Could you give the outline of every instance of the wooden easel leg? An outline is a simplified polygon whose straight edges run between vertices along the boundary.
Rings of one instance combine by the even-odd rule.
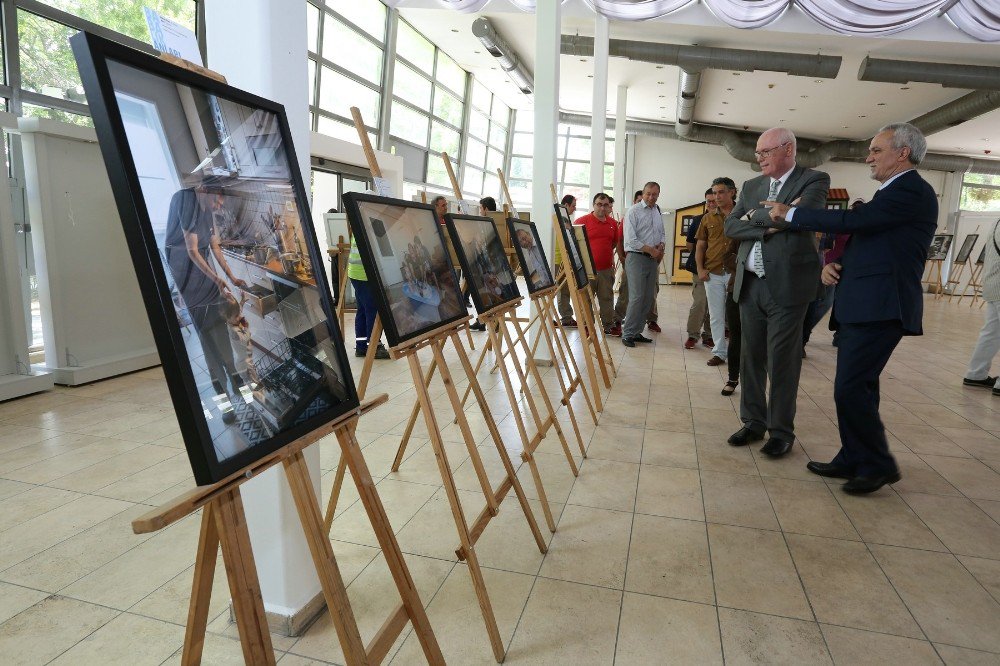
[[[608,341],[608,337],[604,330],[603,324],[600,318],[600,305],[596,295],[591,287],[588,285],[588,293],[592,303],[591,316],[595,324],[594,330],[597,335],[604,356],[611,371],[612,376],[617,377],[617,370],[612,357]],[[608,388],[611,388],[609,383]]]
[[[247,527],[239,487],[222,494],[217,500],[215,515],[217,529],[224,560],[245,663],[253,665],[273,665],[275,661],[271,639],[264,610],[262,596]]]
[[[416,635],[430,664],[444,664],[444,659],[428,619],[415,584],[411,576],[360,448],[352,427],[339,429],[336,433],[342,452],[357,487],[360,497],[401,597],[402,605],[412,624]],[[378,663],[394,642],[395,636],[388,640],[388,630],[385,634],[389,644],[382,650],[375,651],[376,642],[383,633],[381,629],[368,648],[369,659],[374,663]]]
[[[367,664],[368,660],[344,582],[334,556],[331,543],[324,530],[318,500],[314,492],[308,469],[302,452],[298,452],[283,461],[287,479],[321,584],[326,602],[347,662],[351,664]]]
[[[598,368],[605,387],[610,389],[612,385],[610,376],[596,330],[596,325],[593,315],[592,295],[589,286],[577,291],[577,302],[580,306],[582,317],[586,323],[586,327],[580,341],[590,350]],[[595,386],[595,391],[599,392],[600,388]]]
[[[596,395],[597,403],[596,409],[583,377],[572,350],[568,336],[561,323],[557,318],[550,341],[554,339],[558,350],[562,357],[567,363],[567,375],[571,366],[573,374],[569,377],[570,381],[580,387],[585,397],[594,425],[598,423],[597,411],[603,411],[600,401],[600,395]],[[548,301],[550,307],[554,307],[554,297],[549,296]]]
[[[557,415],[542,381],[541,375],[533,359],[527,358],[526,368],[533,378],[538,386],[547,414],[546,422],[551,421],[551,425],[555,430],[574,475],[578,477],[578,471],[567,441],[558,420]],[[567,406],[571,419],[576,430],[581,451],[586,459],[585,449],[577,427],[572,407],[567,400]],[[527,341],[521,328],[520,323],[514,320],[513,325],[519,341],[523,347],[527,348]],[[517,370],[522,383],[526,383],[526,379],[518,366]],[[507,335],[508,344],[515,345],[508,331]],[[533,400],[528,405],[535,411]]]
[[[418,399],[412,407],[403,435],[390,471],[398,472],[410,438],[414,429],[419,412],[420,404]],[[425,390],[429,387],[437,367],[437,362],[435,358],[429,367],[426,378]]]
[[[206,505],[203,510],[198,547],[194,569],[194,576],[181,663],[185,666],[200,664],[202,657],[219,545],[219,538],[216,520],[216,503],[213,501]]]
[[[502,380],[510,402],[516,426],[522,443],[523,451],[529,452],[530,459],[524,459],[529,464],[542,507],[547,526],[550,532],[555,532],[556,526],[535,464],[533,454],[531,456],[532,440],[528,437],[523,418],[517,403],[517,399],[506,363],[501,362],[499,366]],[[488,328],[493,346],[498,350],[502,348],[499,338],[499,326],[494,327],[492,321]]]
[[[564,381],[562,376],[557,370],[556,374],[562,395],[561,404],[565,405],[583,458],[587,457],[586,449],[571,400],[575,387],[580,386],[583,391],[596,425],[597,420],[584,385],[578,376],[569,378],[569,385]],[[544,322],[541,334],[545,335],[550,346],[555,348],[557,339]],[[524,339],[523,333],[518,325],[517,330],[520,336]],[[522,344],[527,344],[525,340]]]
[[[473,435],[463,409],[449,369],[443,354],[443,345],[441,341],[435,340],[431,344],[435,359],[440,367],[440,374],[455,413],[458,424],[466,444],[471,460],[489,509],[493,515],[497,515],[499,508],[492,486],[479,453],[477,443]]]
[[[492,350],[490,338],[487,343],[483,348],[477,360],[474,370],[475,373],[478,373],[487,355]],[[466,387],[466,388],[461,401],[464,408],[471,390],[471,385]]]
[[[329,534],[335,515],[337,506],[345,477],[346,465],[341,458],[338,463],[330,496],[324,520],[324,526],[327,534]]]
[[[509,456],[478,380],[475,375],[469,375],[469,380],[492,439],[505,470],[507,477],[501,485],[502,493],[506,492],[505,487],[508,483],[513,489],[541,553],[547,552],[547,546],[541,533],[512,463]],[[456,350],[464,370],[468,373],[471,368],[471,363],[464,349],[459,343],[457,337],[452,337]],[[473,542],[478,538],[478,534],[474,529],[473,534]]]
[[[444,486],[454,518],[461,545],[467,556],[468,568],[478,600],[495,659],[499,664],[503,661],[505,653],[496,620],[471,538],[451,469],[448,462],[446,451],[440,436],[440,429],[427,392],[423,389],[424,383],[423,373],[416,355],[411,353],[408,357],[412,375],[437,461]]]

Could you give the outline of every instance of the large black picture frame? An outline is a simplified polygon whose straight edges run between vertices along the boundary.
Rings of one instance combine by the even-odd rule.
[[[298,167],[284,106],[90,33],[79,33],[70,38],[104,160],[182,436],[197,484],[213,484],[358,407],[359,402],[324,270],[325,260],[317,245],[304,184]],[[310,373],[298,374],[296,387],[314,397],[317,384],[324,390],[336,384],[338,389],[323,401],[307,397],[306,408],[295,407],[294,418],[249,440],[247,448],[222,458],[215,447],[207,410],[195,376],[196,369],[185,342],[185,326],[174,301],[175,296],[153,228],[150,211],[133,154],[112,76],[112,68],[176,89],[186,86],[188,90],[217,104],[241,105],[273,121],[267,137],[273,142],[279,136],[280,144],[260,147],[261,173],[270,165],[291,183],[284,191],[287,219],[304,237],[296,240],[306,252],[298,257],[298,271],[307,260],[311,266],[307,315],[321,315],[324,321],[315,322],[311,316],[301,319],[305,336],[317,341],[323,351],[315,381],[306,381]],[[297,340],[289,333],[286,342],[290,351],[287,359],[275,359],[290,366],[307,358],[296,351]],[[182,199],[195,200],[194,188]],[[295,373],[294,367],[283,367],[282,372]],[[152,92],[148,103],[159,104]],[[248,146],[254,137],[242,137]],[[239,406],[247,410],[252,400]],[[261,383],[248,381],[245,388]]]
[[[979,237],[980,234],[974,233],[966,236],[953,262],[955,264],[964,264],[968,261],[970,256]]]
[[[469,318],[459,286],[459,280],[452,263],[450,243],[443,226],[437,222],[433,206],[423,203],[354,192],[343,194],[343,202],[369,282],[373,285],[377,308],[390,348],[396,348],[410,342],[422,340],[429,332],[452,323],[463,321]],[[446,297],[451,304],[457,299],[458,306],[452,314],[438,317],[423,326],[405,329],[397,320],[397,314],[393,309],[393,294],[389,289],[398,283],[388,283],[385,268],[377,257],[376,247],[381,247],[376,239],[372,238],[373,231],[366,222],[362,209],[377,206],[421,212],[419,222],[431,245],[426,248],[437,268],[434,272],[437,279],[442,302]]]
[[[577,289],[584,289],[588,284],[587,272],[582,258],[570,215],[565,206],[561,204],[553,204],[559,224],[561,236],[572,266]]]
[[[554,287],[554,282],[547,258],[546,259],[536,225],[530,221],[513,217],[508,217],[507,222],[510,233],[528,290],[531,295]],[[520,239],[520,234],[527,234],[530,241],[530,248],[525,248]],[[532,280],[533,274],[538,276]]]
[[[474,304],[479,314],[513,303],[521,298],[514,274],[504,248],[503,242],[491,217],[445,214],[445,220]],[[485,239],[482,250],[477,256],[471,256],[467,251],[471,233],[478,233]]]

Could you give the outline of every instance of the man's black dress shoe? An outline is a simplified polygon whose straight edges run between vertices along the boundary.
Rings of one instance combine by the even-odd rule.
[[[763,447],[760,450],[761,453],[773,458],[778,458],[783,456],[790,452],[794,442],[775,437],[770,437]]]
[[[622,344],[627,347],[634,348],[635,346],[635,340],[632,338],[627,337],[623,337],[622,340]]]
[[[651,343],[652,339],[646,337],[640,334],[639,334],[632,339],[636,342],[645,343]]]
[[[821,476],[835,478],[851,479],[853,475],[849,469],[832,463],[824,463],[816,461],[809,461],[806,466],[808,471]]]
[[[852,478],[842,486],[843,490],[850,494],[867,494],[875,491],[887,484],[892,484],[901,480],[901,476],[898,471],[884,475],[872,477],[859,476]]]
[[[763,432],[759,433],[745,426],[728,438],[727,443],[733,446],[745,446],[755,441],[759,441],[763,439]]]

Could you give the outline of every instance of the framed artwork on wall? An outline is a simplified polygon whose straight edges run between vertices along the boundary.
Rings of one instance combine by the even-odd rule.
[[[198,484],[214,483],[359,406],[324,270],[324,253],[319,249],[283,106],[92,34],[78,33],[71,42],[184,443]]]
[[[553,204],[559,223],[559,228],[563,244],[567,249],[571,265],[573,269],[575,283],[577,289],[583,289],[588,283],[587,274],[575,235],[570,215],[566,207],[560,204]]]
[[[536,226],[532,223],[517,218],[509,217],[507,221],[519,262],[523,269],[523,274],[530,294],[552,287],[554,283],[550,269],[542,247]]]
[[[519,299],[520,293],[501,239],[491,218],[448,214],[445,218],[452,241],[457,251],[463,273],[466,278],[470,293],[477,312],[482,313]]]
[[[444,228],[438,223],[432,205],[359,193],[345,193],[343,199],[367,275],[373,285],[380,318],[390,347],[421,339],[423,335],[442,326],[469,317],[454,268]]]

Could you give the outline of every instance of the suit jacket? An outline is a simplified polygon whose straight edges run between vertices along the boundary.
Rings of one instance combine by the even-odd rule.
[[[870,202],[852,211],[796,210],[788,228],[852,234],[841,259],[842,269],[834,303],[833,319],[838,323],[859,323],[900,320],[906,335],[921,335],[923,303],[921,281],[930,244],[937,226],[938,204],[934,189],[914,170],[900,176],[884,189],[878,191]]]
[[[781,306],[801,305],[815,300],[819,286],[820,262],[812,232],[796,231],[766,234],[762,225],[770,225],[769,212],[758,203],[767,199],[771,178],[761,175],[744,183],[735,206],[725,223],[725,236],[740,241],[733,294],[734,301],[739,302],[744,280],[747,259],[755,241],[762,240],[762,253],[767,285],[775,302]],[[790,204],[798,198],[800,208],[822,209],[825,205],[830,183],[829,174],[796,166],[779,191],[777,201]],[[751,211],[755,211],[750,220],[742,219]]]

